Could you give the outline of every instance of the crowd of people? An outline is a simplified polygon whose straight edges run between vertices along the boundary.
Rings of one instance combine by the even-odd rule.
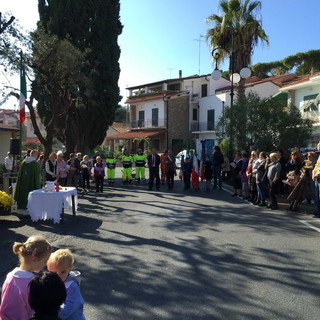
[[[251,150],[250,156],[246,151],[236,153],[233,162],[230,164],[232,169],[232,181],[234,189],[234,196],[238,196],[251,202],[257,206],[270,208],[272,210],[278,209],[278,197],[287,197],[289,204],[289,210],[295,210],[302,203],[317,204],[317,209],[315,213],[315,217],[320,217],[319,187],[320,185],[320,156],[317,161],[317,154],[313,151],[308,152],[304,156],[298,148],[292,148],[289,158],[285,158],[282,150],[268,154],[262,150],[258,154],[256,150]],[[320,142],[317,146],[318,152],[320,152]],[[266,196],[270,197],[268,203],[266,201]]]
[[[8,273],[4,282],[2,289],[0,309],[0,320],[60,320],[85,320],[83,310],[84,302],[80,290],[80,272],[76,271],[72,271],[74,262],[74,257],[70,250],[66,249],[62,249],[52,252],[52,246],[46,239],[41,236],[30,236],[25,243],[15,242],[13,246],[13,251],[19,258],[19,266]],[[44,272],[44,267],[48,270]]]
[[[292,149],[289,159],[285,158],[282,150],[268,154],[264,151],[258,152],[253,148],[250,153],[244,151],[235,153],[233,161],[221,152],[219,146],[215,146],[213,153],[205,156],[203,161],[199,160],[191,148],[181,159],[181,167],[177,168],[176,163],[176,158],[171,150],[165,150],[160,156],[154,148],[150,154],[145,154],[139,147],[134,154],[125,149],[122,155],[116,157],[113,152],[109,153],[106,158],[102,158],[98,152],[91,158],[87,155],[82,156],[82,153],[70,154],[67,159],[61,151],[51,153],[48,160],[44,162],[39,156],[38,152],[34,150],[29,152],[22,165],[27,167],[26,174],[22,174],[27,185],[30,181],[26,175],[31,172],[37,171],[36,162],[39,168],[42,163],[44,177],[43,181],[57,181],[61,186],[80,187],[81,192],[86,193],[90,191],[90,182],[95,183],[95,190],[98,194],[103,192],[105,175],[110,186],[115,183],[116,166],[121,167],[122,184],[141,183],[147,184],[151,191],[155,185],[156,190],[160,190],[160,185],[166,185],[168,190],[173,190],[176,175],[184,182],[184,191],[189,189],[200,190],[199,181],[204,181],[204,188],[208,191],[217,189],[221,190],[223,181],[233,184],[234,190],[233,196],[238,196],[251,202],[255,205],[263,207],[265,206],[273,210],[278,209],[278,198],[287,196],[289,203],[289,209],[294,210],[302,203],[319,204],[320,174],[318,169],[316,152],[311,151],[304,156],[297,147]],[[4,162],[9,173],[13,171],[12,156],[9,152]],[[32,182],[37,188],[41,188],[41,181]],[[25,209],[27,204],[24,199],[23,205],[17,207]],[[320,205],[315,215],[319,217]],[[150,175],[146,177],[147,167]],[[18,180],[17,189],[21,186]],[[317,148],[320,152],[320,143]],[[269,202],[265,201],[268,196]]]

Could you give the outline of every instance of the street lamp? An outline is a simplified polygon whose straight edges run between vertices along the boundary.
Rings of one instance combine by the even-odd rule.
[[[233,40],[232,43],[232,52],[226,49],[221,47],[215,47],[212,51],[212,56],[215,61],[215,68],[211,75],[213,80],[218,80],[221,78],[222,74],[218,67],[218,60],[221,55],[219,51],[223,50],[227,52],[229,56],[230,62],[230,68],[231,73],[230,78],[231,83],[230,100],[230,109],[232,109],[234,100],[234,85],[240,82],[242,78],[245,79],[249,78],[251,75],[251,70],[246,66],[241,69],[239,73],[235,72],[235,63],[237,52],[233,47]],[[232,122],[233,118],[231,115],[230,124],[230,128],[231,128],[229,140],[229,156],[232,157],[232,153],[233,149],[232,147],[233,137],[233,124]],[[223,106],[224,108],[224,101]]]

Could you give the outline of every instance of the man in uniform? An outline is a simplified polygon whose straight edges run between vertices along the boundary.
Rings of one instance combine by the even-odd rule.
[[[147,157],[143,154],[142,149],[138,148],[137,151],[138,152],[134,155],[134,159],[136,170],[135,181],[138,183],[140,183],[140,179],[143,183],[145,180],[145,165],[147,161]]]
[[[19,169],[17,180],[16,189],[15,193],[14,198],[17,202],[18,209],[26,210],[27,208],[28,196],[29,192],[41,188],[41,169],[37,161],[38,154],[38,150],[31,150],[30,156],[26,156],[22,162]]]
[[[108,182],[109,184],[113,184],[115,182],[116,160],[113,152],[110,152],[106,160],[107,172],[107,176]]]
[[[122,157],[122,165],[123,163],[122,176],[123,184],[127,183],[131,183],[132,177],[132,169],[133,157],[131,156],[130,155],[128,150],[126,148]]]

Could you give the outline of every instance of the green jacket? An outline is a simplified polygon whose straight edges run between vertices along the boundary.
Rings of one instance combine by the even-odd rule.
[[[106,165],[108,169],[114,169],[116,166],[116,159],[114,158],[107,158],[106,161]]]
[[[132,166],[133,161],[133,157],[131,156],[122,156],[122,163],[124,168],[131,168]]]
[[[147,161],[147,157],[144,155],[135,154],[134,156],[134,160],[136,167],[144,167]]]

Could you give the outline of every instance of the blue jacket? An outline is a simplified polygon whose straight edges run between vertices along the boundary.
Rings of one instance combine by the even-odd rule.
[[[61,307],[61,309],[59,313],[59,317],[63,320],[85,320],[83,312],[84,301],[81,295],[80,290],[80,286],[81,276],[80,272],[76,271],[71,271],[68,277],[65,282],[65,286],[67,291],[67,297],[65,303]]]

